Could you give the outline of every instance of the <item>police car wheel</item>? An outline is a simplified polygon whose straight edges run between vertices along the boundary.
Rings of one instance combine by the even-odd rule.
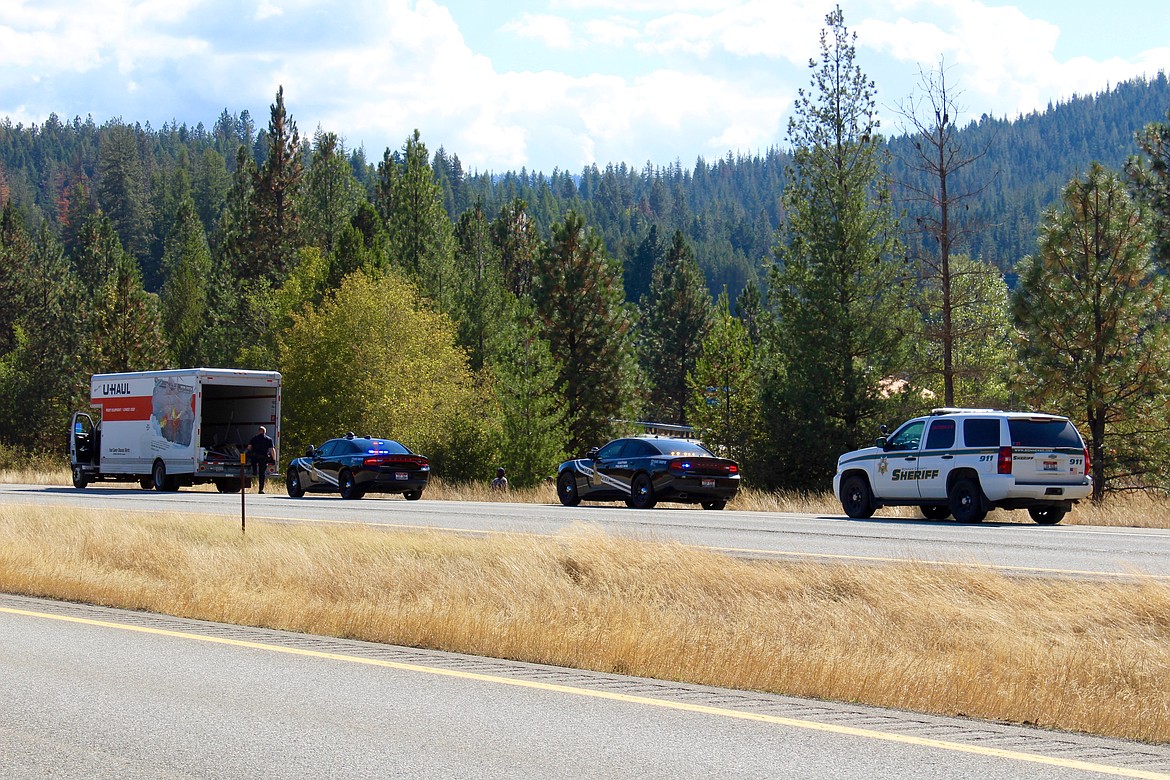
[[[286,489],[289,496],[295,498],[301,498],[304,494],[304,490],[300,478],[300,473],[298,469],[294,467],[290,467],[286,479]]]
[[[557,483],[557,489],[558,497],[562,505],[571,507],[576,506],[580,503],[580,497],[577,490],[576,483],[576,479],[573,473],[566,471],[559,476]]]
[[[875,509],[871,490],[867,481],[864,477],[855,474],[847,477],[842,481],[840,499],[846,515],[854,519],[867,519],[873,516]]]
[[[631,493],[630,502],[634,508],[643,509],[651,509],[655,506],[657,502],[653,494],[653,488],[649,478],[646,474],[638,474],[633,481],[631,485]]]
[[[709,500],[701,502],[701,505],[704,510],[719,511],[724,509],[726,505],[726,501],[719,499],[717,500]]]
[[[410,491],[405,491],[403,494],[404,498],[409,501],[414,501],[419,500],[422,496],[422,490],[412,490]]]
[[[343,499],[352,500],[360,499],[364,494],[357,486],[352,474],[348,471],[344,471],[340,476],[339,481],[339,491]]]

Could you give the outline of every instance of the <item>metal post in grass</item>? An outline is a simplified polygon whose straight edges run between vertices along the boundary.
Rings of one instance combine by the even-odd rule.
[[[241,534],[246,533],[246,516],[245,507],[246,485],[246,453],[240,452],[240,484],[241,506]]]

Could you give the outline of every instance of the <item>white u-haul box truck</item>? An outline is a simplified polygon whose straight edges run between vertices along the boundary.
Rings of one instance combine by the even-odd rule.
[[[224,493],[240,489],[241,455],[261,425],[280,449],[281,375],[277,372],[202,368],[92,375],[91,382],[91,404],[95,413],[74,412],[70,425],[69,448],[74,487],[83,488],[92,481],[138,481],[142,488],[172,491],[186,485],[213,483]],[[276,464],[268,464],[268,473],[276,476]]]

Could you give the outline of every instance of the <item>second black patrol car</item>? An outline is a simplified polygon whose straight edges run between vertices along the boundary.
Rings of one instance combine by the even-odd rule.
[[[346,499],[359,499],[367,492],[400,493],[408,500],[420,499],[428,483],[430,468],[428,457],[414,453],[395,440],[355,436],[351,433],[345,437],[328,440],[320,447],[310,447],[305,457],[294,459],[289,466],[287,476],[287,493],[296,499],[308,492],[336,492]]]
[[[732,460],[718,457],[696,442],[683,439],[651,437],[631,437],[613,440],[601,448],[591,449],[585,458],[566,461],[559,466],[557,480],[558,497],[564,506],[575,506],[582,501],[623,501],[632,508],[653,508],[659,501],[700,504],[704,509],[721,510],[737,493],[741,479],[738,464]]]

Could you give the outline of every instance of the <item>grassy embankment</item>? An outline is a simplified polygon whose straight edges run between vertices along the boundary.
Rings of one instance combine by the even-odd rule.
[[[116,516],[81,510],[0,505],[0,591],[140,609],[205,619],[675,680],[1003,720],[1158,742],[1170,742],[1170,586],[1164,580],[1064,581],[1004,577],[993,572],[913,563],[861,567],[739,560],[677,544],[615,537],[584,526],[558,536],[493,535],[486,538],[362,527],[252,523],[246,535],[221,517],[124,513]]]

